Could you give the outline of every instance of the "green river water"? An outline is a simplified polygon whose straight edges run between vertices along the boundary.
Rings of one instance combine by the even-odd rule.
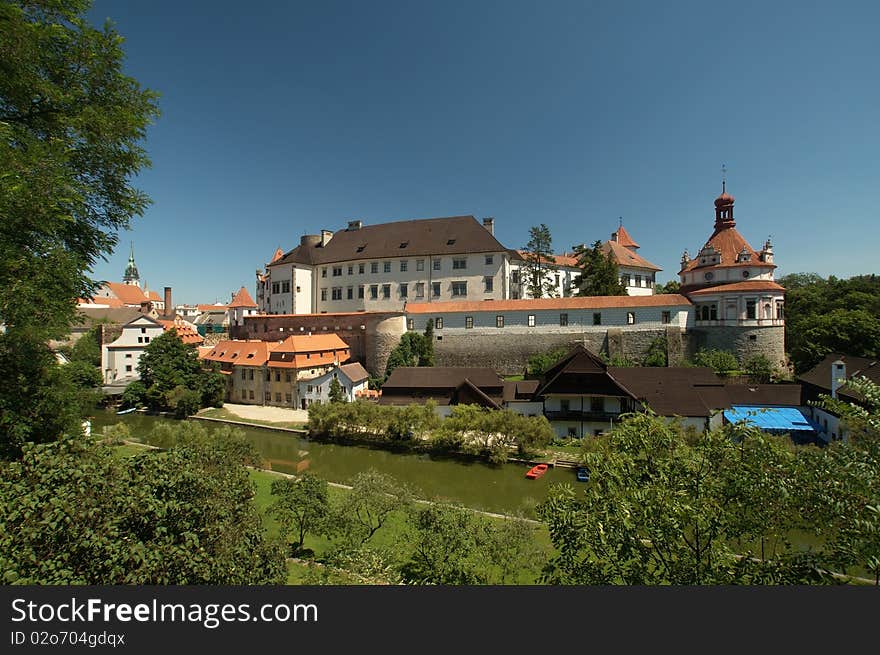
[[[254,444],[264,459],[264,467],[287,473],[307,469],[331,482],[347,483],[357,473],[373,468],[411,485],[418,490],[421,497],[446,499],[477,509],[494,512],[510,513],[520,511],[533,516],[533,506],[544,499],[550,485],[559,482],[577,484],[573,470],[552,468],[539,480],[525,479],[525,473],[529,467],[524,464],[509,464],[493,466],[480,462],[468,462],[422,454],[403,454],[356,446],[325,444],[303,439],[292,433],[239,426],[247,440]],[[119,416],[112,412],[104,412],[91,419],[93,432],[100,433],[105,426],[120,422],[128,424],[134,438],[142,442],[156,424],[175,420],[136,413]],[[203,421],[209,431],[219,424]]]

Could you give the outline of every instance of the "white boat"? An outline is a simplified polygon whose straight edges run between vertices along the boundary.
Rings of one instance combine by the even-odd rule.
[[[129,413],[136,411],[137,407],[135,407],[124,410],[118,411],[115,413],[118,415],[130,414]]]

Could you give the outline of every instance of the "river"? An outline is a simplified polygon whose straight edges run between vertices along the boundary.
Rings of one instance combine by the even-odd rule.
[[[469,462],[424,454],[403,454],[357,446],[326,444],[307,440],[292,433],[238,426],[263,457],[265,468],[292,474],[306,469],[331,482],[348,483],[356,473],[374,468],[414,487],[420,497],[446,499],[477,509],[494,512],[513,513],[519,511],[534,517],[533,507],[545,498],[550,485],[557,482],[577,483],[572,469],[551,469],[539,480],[525,479],[525,473],[529,467],[522,464],[489,465],[478,461]],[[136,413],[119,416],[112,412],[103,412],[92,419],[93,433],[100,433],[105,426],[120,422],[128,424],[134,438],[143,443],[155,424],[175,420]],[[211,430],[220,424],[203,421],[202,425]]]

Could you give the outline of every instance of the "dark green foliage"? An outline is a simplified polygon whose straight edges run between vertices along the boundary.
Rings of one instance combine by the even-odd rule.
[[[84,362],[96,368],[100,368],[101,362],[100,325],[91,329],[80,337],[73,346],[71,350],[69,359],[73,362]]]
[[[521,456],[548,445],[553,437],[552,427],[544,416],[530,417],[521,415],[506,409],[502,410],[491,410],[475,405],[459,405],[454,407],[451,414],[441,422],[437,437],[442,444],[457,443],[462,451],[485,457],[490,463],[497,464],[503,463],[514,450]]]
[[[738,370],[739,366],[738,362],[734,354],[728,351],[713,349],[701,349],[695,354],[693,362],[696,366],[712,368],[717,374],[727,374]]]
[[[22,331],[12,330],[0,335],[0,407],[0,460],[20,457],[23,443],[52,441],[64,434],[80,434],[82,417],[94,406],[84,406],[84,396],[64,372],[46,343],[36,336]]]
[[[109,25],[100,30],[90,27],[83,18],[91,3],[84,0],[33,0],[26,2],[4,2],[0,7],[0,151],[0,316],[9,329],[27,328],[48,336],[62,336],[74,314],[76,297],[90,297],[95,287],[87,275],[90,268],[116,245],[118,230],[128,228],[131,217],[142,214],[149,199],[128,183],[149,162],[140,144],[152,119],[158,115],[154,92],[142,90],[136,81],[122,73],[122,40]]]
[[[176,426],[176,445],[166,452],[150,451],[130,457],[119,457],[110,447],[84,437],[64,438],[49,444],[25,446],[22,460],[0,466],[0,575],[6,584],[79,584],[102,585],[131,584],[279,584],[286,578],[282,550],[268,542],[253,502],[254,490],[245,465],[255,462],[251,448],[228,430],[219,430],[209,437],[201,426],[184,424]]]
[[[827,353],[836,352],[852,356],[871,357],[880,356],[880,280],[877,275],[864,275],[842,280],[832,276],[826,280],[815,274],[798,273],[785,276],[778,281],[787,288],[785,309],[786,325],[786,348],[799,375],[817,364]]]
[[[400,484],[392,477],[372,468],[355,476],[349,483],[352,489],[333,510],[333,531],[340,536],[350,549],[359,550],[384,526],[393,513],[408,508],[412,501],[412,491],[404,485]]]
[[[394,369],[398,367],[429,367],[435,365],[434,344],[434,324],[433,319],[429,319],[423,334],[411,331],[406,332],[390,354],[386,366],[385,376],[382,383],[389,377]]]
[[[344,390],[341,384],[335,376],[331,381],[329,387],[329,399],[331,403],[338,403],[346,401]]]
[[[655,294],[680,294],[681,285],[678,280],[671,280],[663,285],[655,286]]]
[[[543,353],[538,353],[530,356],[528,360],[526,377],[530,379],[538,379],[551,367],[568,353],[568,348],[564,347],[559,347]]]
[[[643,366],[660,367],[664,367],[668,365],[667,350],[667,341],[665,337],[658,337],[652,341],[642,363]]]
[[[125,409],[133,407],[138,407],[145,403],[146,393],[146,389],[141,381],[137,380],[130,383],[124,390],[121,396],[121,407]]]
[[[557,269],[555,257],[552,250],[552,238],[549,228],[544,223],[530,228],[530,240],[523,249],[525,262],[522,272],[527,291],[532,298],[556,297],[558,291],[553,279],[553,274]]]
[[[771,382],[775,371],[774,367],[771,361],[764,355],[753,355],[744,361],[743,368],[753,381],[757,383],[767,383]]]
[[[431,367],[435,366],[434,337],[434,319],[427,319],[424,335],[424,340],[422,350],[420,354],[418,366],[427,367]]]
[[[581,270],[580,276],[575,281],[578,288],[578,296],[620,296],[627,295],[627,288],[620,279],[617,265],[610,252],[604,253],[601,248],[602,244],[597,239],[590,248],[579,247],[575,252],[578,259],[578,265]]]
[[[221,407],[226,383],[222,375],[214,370],[203,370],[198,358],[197,350],[194,346],[182,343],[173,327],[154,339],[146,346],[138,364],[138,370],[144,391],[141,400],[154,410],[173,411],[179,418],[193,414],[201,407],[212,405]]]
[[[272,482],[271,493],[277,498],[268,510],[279,522],[282,539],[287,543],[292,536],[295,541],[295,551],[302,550],[306,534],[320,534],[326,531],[330,510],[328,486],[326,481],[307,472],[298,478],[281,478]]]

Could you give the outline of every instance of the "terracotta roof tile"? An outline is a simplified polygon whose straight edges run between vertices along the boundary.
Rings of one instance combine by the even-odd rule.
[[[229,308],[241,307],[248,308],[256,308],[257,306],[244,286],[239,290],[235,295],[229,305]]]
[[[159,320],[165,330],[175,329],[179,338],[186,344],[197,344],[201,343],[205,340],[198,332],[193,325],[181,319],[173,320]]]
[[[746,281],[719,285],[699,289],[688,293],[689,296],[698,295],[707,295],[719,293],[749,291],[785,291],[785,288],[773,281],[769,280],[750,280]]]
[[[684,296],[677,294],[663,294],[648,296],[601,296],[509,300],[459,301],[420,303],[408,303],[405,310],[406,314],[423,314],[457,312],[510,311],[573,309],[595,309],[623,307],[690,306],[691,302]]]
[[[553,254],[553,263],[558,266],[569,267],[578,267],[578,260],[576,256],[565,253],[566,254]],[[524,261],[528,253],[523,250],[517,250],[516,252]]]
[[[204,355],[203,359],[242,366],[263,366],[269,358],[269,342],[254,340],[227,340],[218,342],[211,351]]]
[[[612,239],[615,239],[618,244],[624,247],[633,248],[638,248],[640,247],[631,237],[621,224],[616,232],[612,234]]]
[[[625,247],[618,242],[611,241],[607,241],[602,244],[602,251],[606,253],[610,251],[618,266],[625,266],[637,268],[642,268],[657,271],[663,270],[642,257],[637,253]]]
[[[227,305],[205,304],[197,304],[197,309],[202,312],[211,311],[225,311],[230,307]]]
[[[111,282],[105,282],[104,286],[110,290],[113,295],[127,305],[138,305],[149,300],[140,288],[135,285],[129,285],[121,283]]]
[[[252,340],[225,340],[220,342],[209,352],[202,357],[205,359],[236,365],[259,366],[266,364],[273,368],[305,368],[309,366],[324,366],[347,361],[351,357],[349,346],[334,333],[324,335],[313,335],[291,336],[280,342],[272,342]]]
[[[163,298],[160,297],[156,291],[150,290],[146,292],[147,298],[152,301],[157,302],[163,302]]]
[[[704,246],[712,246],[721,253],[721,264],[699,266],[699,254],[686,265],[680,272],[689,271],[697,268],[709,270],[726,267],[739,266],[758,266],[766,268],[777,268],[772,264],[768,264],[760,261],[758,252],[753,249],[735,227],[730,226],[717,228]],[[737,262],[737,257],[744,247],[751,257],[749,262]]]

